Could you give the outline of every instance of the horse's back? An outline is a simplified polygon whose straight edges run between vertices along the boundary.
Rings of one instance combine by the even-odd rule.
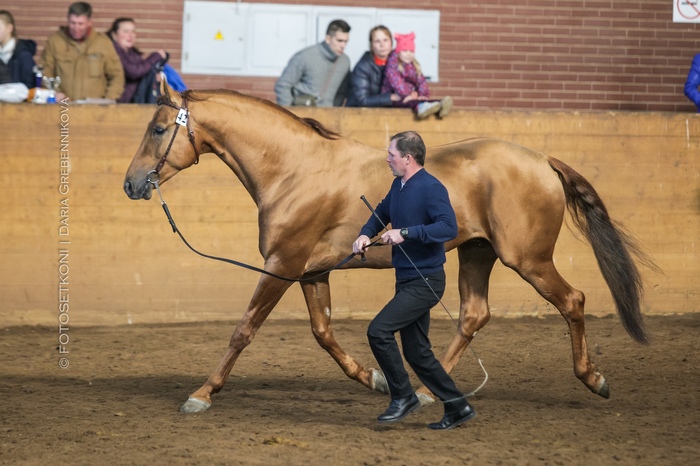
[[[444,183],[449,192],[451,201],[456,213],[460,230],[459,237],[448,246],[454,247],[472,238],[487,238],[493,245],[502,261],[516,260],[531,246],[526,238],[549,238],[545,248],[552,251],[560,229],[565,209],[565,198],[561,183],[556,172],[549,165],[547,155],[510,142],[488,138],[479,138],[428,148],[426,168]]]

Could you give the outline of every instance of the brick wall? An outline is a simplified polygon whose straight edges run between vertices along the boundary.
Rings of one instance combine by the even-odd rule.
[[[700,25],[672,23],[673,0],[644,0],[637,2],[553,0],[499,0],[479,1],[449,0],[411,1],[410,8],[440,9],[441,13],[440,71],[441,81],[430,86],[435,95],[452,95],[459,109],[618,110],[693,112],[695,107],[683,96],[683,87],[692,57],[700,51]],[[106,30],[117,16],[131,16],[137,20],[140,48],[146,51],[163,48],[171,53],[173,65],[178,68],[180,62],[183,0],[152,2],[125,0],[119,2],[94,0],[95,26],[100,30]],[[55,28],[64,23],[69,1],[48,0],[28,2],[15,0],[6,2],[1,7],[14,12],[20,36],[36,39],[41,49],[46,38]],[[230,88],[274,100],[274,78],[185,75],[185,81],[192,88]],[[247,0],[251,3],[312,4],[401,8],[407,7],[405,0],[386,0],[378,4],[374,0],[280,1],[263,2]],[[367,40],[351,35],[351,40]]]

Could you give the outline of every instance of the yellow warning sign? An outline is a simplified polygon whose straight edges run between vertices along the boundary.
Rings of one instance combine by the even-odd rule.
[[[219,29],[216,34],[214,38],[216,40],[218,40],[223,41],[224,39],[222,32]]]

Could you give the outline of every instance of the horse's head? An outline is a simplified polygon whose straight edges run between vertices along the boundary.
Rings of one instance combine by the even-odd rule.
[[[161,97],[158,102],[158,107],[152,119],[147,128],[140,145],[126,173],[124,184],[124,190],[131,199],[150,199],[154,182],[163,183],[182,170],[198,162],[199,153],[189,117],[187,95],[178,93],[171,88],[163,81],[161,85]]]

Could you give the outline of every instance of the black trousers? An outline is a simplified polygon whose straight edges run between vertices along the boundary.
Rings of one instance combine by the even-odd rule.
[[[413,391],[408,374],[405,369],[395,336],[396,331],[400,333],[404,357],[423,384],[442,401],[458,398],[463,396],[433,353],[428,335],[430,320],[430,309],[438,303],[444,292],[445,286],[445,273],[442,271],[425,276],[430,286],[420,277],[402,282],[397,282],[395,295],[371,322],[366,333],[374,355],[387,380],[392,399],[403,398],[411,395]]]

